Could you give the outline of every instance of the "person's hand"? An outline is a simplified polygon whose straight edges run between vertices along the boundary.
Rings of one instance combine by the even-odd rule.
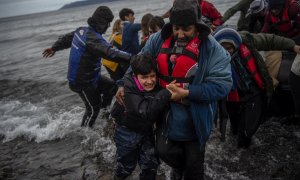
[[[119,87],[117,92],[115,96],[116,98],[116,100],[119,104],[124,106],[124,96],[125,98],[124,93],[124,87]]]
[[[171,100],[175,101],[179,101],[183,98],[187,96],[188,96],[189,91],[181,87],[179,87],[180,85],[179,83],[175,83],[174,81],[172,82],[165,87],[170,91],[172,95],[171,96]]]
[[[44,50],[42,54],[43,54],[43,57],[48,58],[48,57],[52,57],[55,53],[55,52],[52,48],[48,48]]]
[[[212,32],[211,33],[215,31],[217,27],[218,26],[216,26],[212,24],[210,27]]]
[[[295,45],[293,49],[295,53],[296,52],[298,54],[300,54],[300,46],[299,45]]]

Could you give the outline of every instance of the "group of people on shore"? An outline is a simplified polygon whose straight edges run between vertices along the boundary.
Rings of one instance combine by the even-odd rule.
[[[231,8],[222,16],[211,2],[204,0],[174,0],[172,8],[163,15],[155,16],[149,13],[143,16],[141,23],[135,23],[134,10],[124,7],[119,13],[119,19],[114,22],[112,34],[107,42],[102,36],[106,32],[115,17],[108,6],[99,6],[87,21],[88,26],[78,28],[72,32],[60,37],[50,48],[44,49],[43,57],[52,57],[56,51],[71,48],[69,57],[68,78],[70,89],[79,95],[86,107],[81,126],[92,127],[97,118],[101,108],[108,108],[111,104],[110,114],[115,123],[114,139],[116,147],[116,164],[114,172],[114,180],[126,179],[134,170],[138,163],[141,170],[140,179],[155,179],[160,159],[171,167],[171,179],[184,179],[189,180],[204,179],[204,164],[205,146],[210,134],[219,111],[225,112],[230,120],[232,133],[237,135],[237,144],[239,148],[246,148],[250,146],[252,137],[267,116],[272,116],[270,107],[275,89],[281,84],[277,77],[282,59],[282,51],[293,51],[298,54],[291,66],[289,83],[295,106],[294,120],[299,121],[300,109],[300,5],[294,0],[242,0],[236,5]],[[236,30],[223,25],[236,11],[241,11],[241,17]],[[101,67],[103,63],[110,76],[101,75]],[[139,40],[139,31],[142,31],[142,38]],[[114,96],[117,100],[111,105]],[[166,24],[164,18],[170,18]],[[219,104],[225,104],[222,108]]]

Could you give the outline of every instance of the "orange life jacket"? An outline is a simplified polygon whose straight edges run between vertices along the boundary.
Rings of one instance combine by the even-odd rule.
[[[176,79],[176,82],[180,83],[180,87],[186,87],[185,85],[189,84],[190,77],[194,75],[197,69],[197,63],[199,56],[199,47],[201,42],[197,36],[190,41],[187,46],[183,47],[175,47],[171,48],[172,36],[166,39],[162,45],[160,52],[157,57],[158,68],[159,74],[159,82],[161,87],[165,88],[167,84]],[[170,55],[176,55],[176,61],[172,63],[170,59]]]

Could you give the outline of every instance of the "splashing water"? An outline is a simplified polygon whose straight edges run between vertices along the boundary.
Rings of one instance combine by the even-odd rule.
[[[55,114],[52,114],[48,112],[46,107],[40,106],[35,105],[28,102],[23,103],[19,101],[0,101],[0,111],[1,115],[0,122],[0,134],[4,136],[4,142],[10,141],[18,137],[26,137],[29,141],[33,140],[37,142],[41,142],[47,140],[53,140],[58,138],[62,138],[66,135],[75,130],[80,126],[80,122],[83,112],[83,108],[79,107],[74,107],[70,112],[62,111]]]

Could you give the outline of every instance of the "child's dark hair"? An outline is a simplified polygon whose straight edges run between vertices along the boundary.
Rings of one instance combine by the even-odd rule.
[[[128,15],[132,14],[134,15],[134,11],[131,9],[127,8],[123,8],[119,13],[119,16],[122,21],[125,21],[125,16],[130,16]]]
[[[140,75],[145,75],[151,73],[149,72],[153,71],[157,73],[157,63],[155,58],[149,54],[140,54],[133,56],[130,63],[131,65],[132,70],[135,75],[142,74]]]

